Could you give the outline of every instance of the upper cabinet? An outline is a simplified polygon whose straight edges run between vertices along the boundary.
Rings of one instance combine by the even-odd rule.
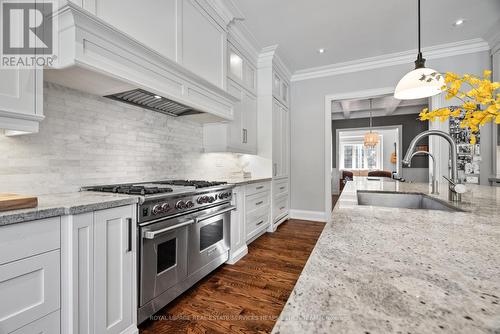
[[[254,65],[239,51],[237,49],[232,43],[228,43],[228,67],[227,72],[230,79],[236,82],[251,92],[255,94],[256,92],[256,69]]]
[[[176,60],[176,54],[177,8],[177,1],[140,0],[140,4],[135,0],[98,0],[90,1],[82,0],[78,1],[74,0],[77,4],[92,12],[105,21],[149,47],[153,49],[172,60]]]
[[[139,3],[134,0],[72,0],[72,2],[94,14],[109,24],[166,57],[175,61],[202,78],[219,87],[225,88],[227,24],[218,14],[207,0],[169,0],[165,1],[151,0],[144,0]]]
[[[39,123],[44,119],[43,112],[43,70],[39,69],[0,69],[0,129],[4,129],[7,135],[14,135],[39,132]]]
[[[178,6],[182,14],[177,18],[180,20],[181,34],[178,48],[179,50],[178,61],[188,69],[214,84],[220,87],[225,87],[226,44],[227,36],[226,32],[198,2],[194,0],[178,0]]]
[[[273,74],[273,96],[279,101],[286,106],[289,107],[289,84],[283,77],[283,76],[276,71],[274,71]]]
[[[185,116],[204,123],[232,120],[235,100],[226,90],[227,48],[227,19],[222,19],[211,0],[173,0],[163,1],[149,0],[140,2],[129,0],[77,0],[63,3],[57,14],[59,52],[56,64],[44,73],[46,80],[93,94],[104,96],[136,89],[142,89],[192,108],[204,114]]]

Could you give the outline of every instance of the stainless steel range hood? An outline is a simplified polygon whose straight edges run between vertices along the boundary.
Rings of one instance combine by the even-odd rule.
[[[204,113],[203,112],[169,99],[141,89],[136,89],[118,93],[104,96],[104,97],[130,104],[139,107],[169,115],[174,117],[191,115]]]

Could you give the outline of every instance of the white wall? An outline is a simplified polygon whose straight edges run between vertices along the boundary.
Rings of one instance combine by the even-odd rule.
[[[321,78],[292,82],[291,131],[291,209],[298,210],[325,211],[325,157],[325,96],[327,95],[387,87],[395,87],[400,78],[413,68],[412,64],[400,65]],[[441,72],[451,71],[481,74],[483,70],[491,68],[491,59],[488,51],[478,53],[456,56],[428,61],[427,65]]]
[[[249,169],[248,165],[255,165],[256,157],[224,153],[203,154],[202,126],[182,118],[175,118],[53,84],[46,84],[44,91],[44,110],[46,118],[40,125],[40,130],[38,134],[14,137],[6,137],[0,133],[0,192],[14,192],[36,195],[40,194],[78,191],[81,186],[100,184],[146,181],[177,178],[220,179],[241,176],[244,169]]]

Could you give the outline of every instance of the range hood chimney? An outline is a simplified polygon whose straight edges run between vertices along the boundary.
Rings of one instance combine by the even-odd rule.
[[[203,112],[177,102],[141,89],[135,89],[119,93],[104,96],[104,97],[136,106],[176,117],[198,114],[204,113]]]

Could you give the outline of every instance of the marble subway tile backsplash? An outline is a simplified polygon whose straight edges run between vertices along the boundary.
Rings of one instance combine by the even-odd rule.
[[[217,179],[242,175],[243,168],[238,155],[226,153],[204,155],[202,125],[183,118],[175,118],[151,111],[138,108],[50,83],[45,83],[44,98],[44,112],[46,119],[40,124],[40,133],[15,137],[7,137],[0,134],[0,192],[14,192],[26,194],[45,194],[78,191],[80,186],[111,183],[147,181],[162,179],[187,178]]]

